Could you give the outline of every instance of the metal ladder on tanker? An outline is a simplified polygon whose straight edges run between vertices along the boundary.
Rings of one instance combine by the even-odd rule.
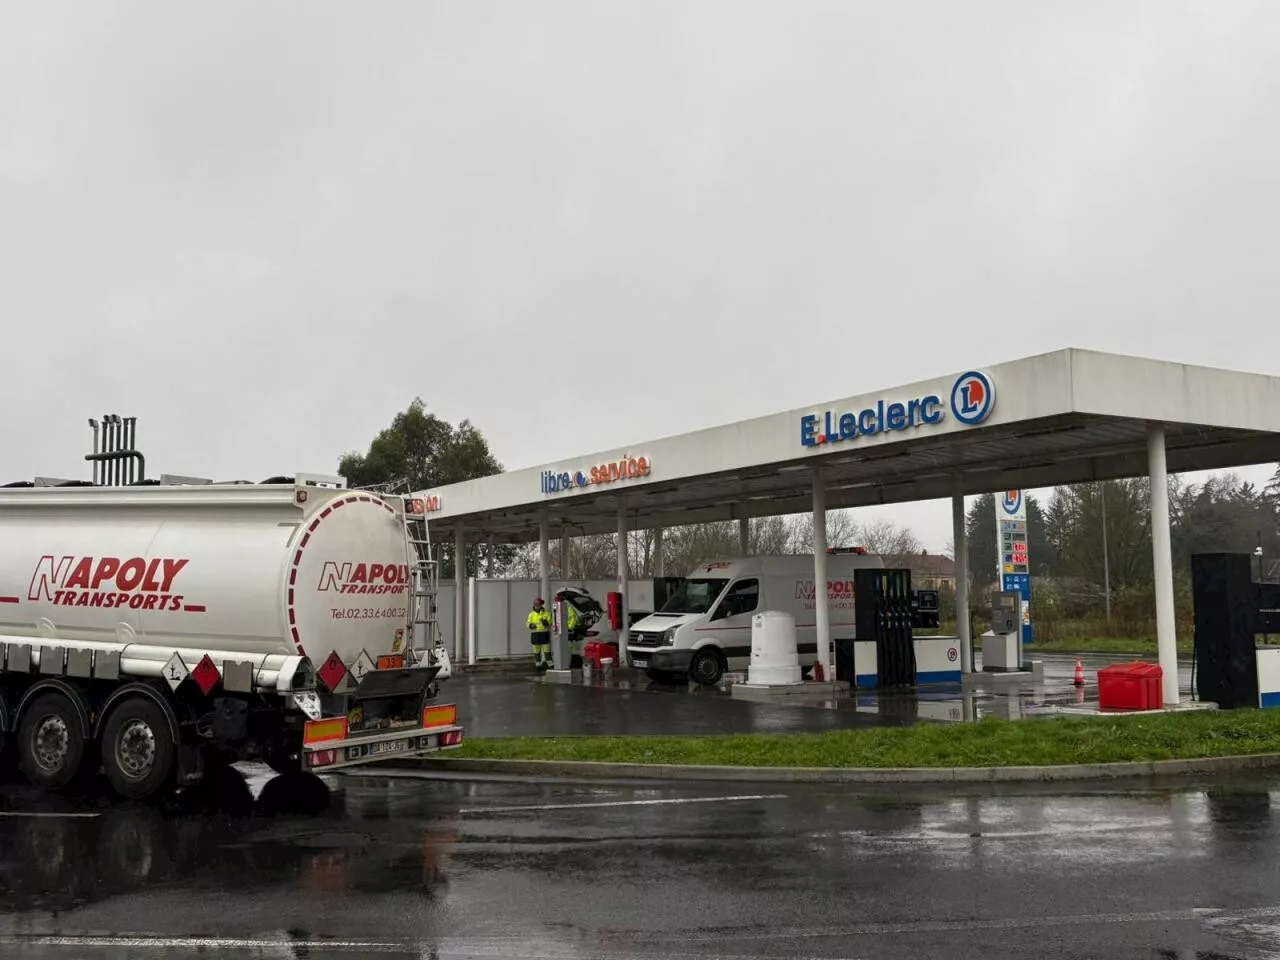
[[[410,572],[411,638],[407,646],[419,660],[429,661],[439,642],[437,607],[438,563],[433,559],[426,514],[416,515],[405,511],[405,522],[407,538],[414,552],[414,561]]]

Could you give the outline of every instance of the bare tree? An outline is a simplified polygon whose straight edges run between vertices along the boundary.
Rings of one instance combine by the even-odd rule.
[[[680,576],[707,560],[738,556],[740,551],[739,528],[735,520],[665,528],[663,548],[666,572]],[[907,555],[920,552],[920,543],[911,530],[883,519],[859,526],[850,510],[836,510],[827,512],[827,546],[832,547],[861,546],[884,557],[887,564],[898,564]],[[609,579],[617,575],[617,534],[599,534],[571,538],[568,571],[561,571],[559,543],[553,544],[551,552],[551,577],[559,579]],[[812,554],[813,546],[811,514],[754,518],[749,523],[749,552],[754,555]],[[630,577],[645,578],[654,576],[654,530],[632,530],[628,536],[628,572]],[[517,550],[514,559],[504,567],[504,576],[538,577],[538,544],[531,544]]]
[[[558,539],[552,541],[549,552],[550,565],[549,578],[559,580],[608,579],[617,575],[616,535],[603,534],[569,538],[568,561],[567,567],[561,563],[561,545]],[[509,578],[537,578],[541,576],[540,563],[540,544],[533,542],[516,548],[512,559],[502,567],[502,576]]]
[[[905,566],[909,557],[921,554],[922,544],[909,528],[898,525],[886,518],[867,522],[859,527],[857,537],[858,543],[872,553],[878,554],[889,567]]]
[[[541,576],[540,565],[540,550],[538,542],[517,547],[509,562],[501,570],[500,577],[507,579],[535,579]]]
[[[783,515],[751,519],[749,539],[751,554],[767,556],[784,555],[793,552],[794,541],[793,530]]]
[[[698,565],[714,559],[736,556],[740,552],[737,524],[732,521],[717,522],[668,528],[664,536],[665,567],[668,573],[677,576],[684,575]]]
[[[847,547],[860,545],[857,538],[858,526],[850,510],[833,510],[826,513],[826,538],[828,547]],[[799,514],[789,518],[792,535],[792,552],[798,554],[812,554],[814,541],[812,516],[808,514]]]
[[[607,579],[617,576],[617,540],[615,534],[598,534],[571,538],[570,543],[570,561],[568,573],[573,576],[564,575],[566,579]]]

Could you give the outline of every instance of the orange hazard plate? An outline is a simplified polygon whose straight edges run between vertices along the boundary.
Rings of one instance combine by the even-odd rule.
[[[390,655],[381,655],[377,658],[376,667],[379,670],[398,669],[404,667],[404,658],[403,654],[392,654]]]

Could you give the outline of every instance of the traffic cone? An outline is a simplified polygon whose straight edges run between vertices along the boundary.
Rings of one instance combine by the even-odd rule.
[[[1073,685],[1079,687],[1083,687],[1085,683],[1084,671],[1081,659],[1077,657],[1074,672]]]

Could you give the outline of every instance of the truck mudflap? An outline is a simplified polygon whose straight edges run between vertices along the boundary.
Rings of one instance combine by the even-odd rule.
[[[375,658],[364,650],[348,665],[334,649],[314,672],[320,692],[366,701],[397,698],[423,693],[432,682],[442,678],[448,666],[447,662],[437,663],[414,662],[404,653],[381,654]]]
[[[322,772],[363,765],[387,759],[420,756],[460,746],[464,735],[463,728],[457,724],[457,710],[455,705],[430,705],[423,709],[421,725],[389,729],[385,728],[353,733],[349,731],[347,718],[342,716],[307,721],[303,733],[303,769],[314,772]]]

